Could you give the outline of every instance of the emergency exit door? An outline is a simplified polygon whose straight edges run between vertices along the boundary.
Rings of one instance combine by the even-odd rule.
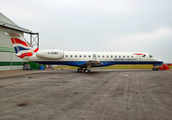
[[[96,60],[96,54],[93,54],[93,60]]]

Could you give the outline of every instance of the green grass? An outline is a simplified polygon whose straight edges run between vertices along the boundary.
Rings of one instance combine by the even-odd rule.
[[[101,69],[151,69],[154,67],[151,65],[113,65],[111,66],[109,66]]]
[[[152,69],[153,67],[153,65],[113,65],[111,66],[109,66],[101,69]],[[172,69],[172,66],[170,66],[170,69]],[[157,66],[155,67],[159,67],[161,66]]]
[[[113,65],[111,66],[110,66],[102,68],[103,69],[152,69],[153,67],[153,65]],[[57,69],[77,69],[80,67],[66,66],[59,66],[61,67],[57,67],[53,68],[56,70]],[[172,66],[170,66],[170,69],[172,69]],[[157,66],[155,67],[159,67],[161,66]]]
[[[61,66],[59,67],[54,67],[55,70],[60,69],[78,69],[78,67],[70,66]]]

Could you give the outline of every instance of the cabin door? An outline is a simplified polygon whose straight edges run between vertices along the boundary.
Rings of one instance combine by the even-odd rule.
[[[93,60],[96,60],[96,54],[93,54]]]
[[[141,55],[138,55],[137,57],[138,61],[141,61]]]

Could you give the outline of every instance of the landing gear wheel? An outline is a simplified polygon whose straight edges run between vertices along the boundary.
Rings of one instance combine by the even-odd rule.
[[[155,67],[151,69],[155,71],[157,69]]]
[[[81,73],[82,72],[82,68],[78,68],[77,71]]]
[[[89,70],[87,69],[84,70],[85,73],[89,73]]]

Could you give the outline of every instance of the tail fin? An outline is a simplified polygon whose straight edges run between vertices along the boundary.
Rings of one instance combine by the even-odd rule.
[[[34,53],[38,51],[38,47],[37,49],[35,49],[29,45],[29,43],[25,40],[23,36],[13,32],[14,31],[6,31],[5,33],[11,37],[11,41],[15,50],[17,56],[21,58],[26,57],[31,57]]]

